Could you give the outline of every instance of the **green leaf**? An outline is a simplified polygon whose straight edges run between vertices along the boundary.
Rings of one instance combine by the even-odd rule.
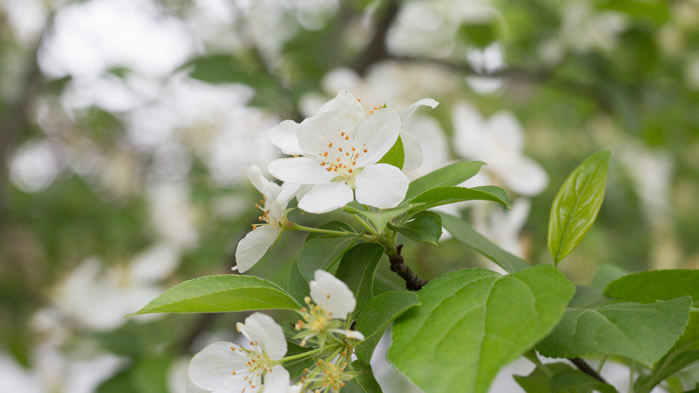
[[[455,238],[486,257],[496,263],[508,272],[513,273],[525,269],[529,266],[526,261],[504,250],[493,243],[475,230],[470,224],[455,216],[444,213],[439,213],[442,219],[442,224]]]
[[[657,300],[668,300],[680,297],[690,296],[694,302],[699,302],[699,270],[683,269],[676,270],[664,270],[648,271],[627,275],[612,281],[606,288],[604,292],[608,296],[615,298],[642,303],[651,303]]]
[[[550,383],[551,393],[568,393],[572,391],[577,392],[593,390],[602,393],[618,393],[616,389],[611,385],[601,382],[589,375],[577,370],[563,370],[552,376]]]
[[[436,187],[447,186],[455,186],[462,183],[478,173],[481,167],[486,164],[479,161],[461,161],[436,170],[411,182],[407,192],[405,200],[408,201],[425,192]]]
[[[484,48],[486,47],[497,39],[497,31],[493,21],[488,20],[481,22],[471,22],[467,24],[462,24],[457,32],[458,36],[463,42],[480,48]]]
[[[390,228],[398,232],[415,241],[429,243],[436,246],[442,233],[442,228],[441,217],[437,214],[433,212],[421,212],[416,215],[408,222],[398,227],[389,224]]]
[[[392,147],[377,163],[384,163],[392,165],[402,170],[404,163],[405,158],[404,147],[400,135]]]
[[[373,286],[374,276],[377,266],[383,255],[383,247],[375,243],[364,243],[355,246],[345,253],[336,272],[336,276],[346,284],[352,291],[355,295],[357,303],[356,310],[361,310],[373,295]]]
[[[384,332],[394,320],[404,313],[420,304],[417,295],[413,292],[403,290],[385,292],[371,299],[361,312],[357,320],[356,329],[364,335],[365,339],[356,346],[355,352],[359,360],[368,365],[375,348]]]
[[[381,393],[382,391],[377,381],[376,380],[370,367],[359,362],[360,361],[356,361],[351,364],[352,369],[359,372],[359,375],[347,382],[345,386],[341,389],[342,393]]]
[[[506,192],[502,188],[495,186],[485,186],[470,188],[451,186],[444,187],[437,187],[429,190],[412,199],[410,203],[422,203],[422,205],[418,206],[411,210],[411,213],[424,210],[438,206],[465,201],[478,200],[484,200],[498,203],[508,208],[512,206]]]
[[[310,291],[309,284],[309,280],[306,280],[301,273],[298,267],[298,264],[295,260],[290,269],[288,279],[288,291],[300,304],[304,304],[304,298],[309,295]]]
[[[571,173],[557,193],[552,206],[549,220],[548,237],[548,246],[556,264],[564,258],[574,250],[594,223],[604,198],[605,186],[611,151],[607,150],[602,150],[590,156]]]
[[[459,392],[470,393],[485,393],[500,368],[519,357],[555,327],[574,292],[574,285],[552,266],[541,265],[503,276],[492,271],[480,269],[467,269],[444,275],[430,282],[417,293],[422,306],[404,315],[395,322],[392,332],[393,343],[389,351],[389,360],[404,374],[427,393]]]
[[[550,335],[536,347],[543,356],[572,358],[593,355],[616,355],[628,357],[650,368],[669,350],[682,334],[688,321],[690,304],[690,299],[686,297],[652,304],[626,303],[618,303],[586,308],[568,308],[559,324]]]
[[[336,262],[357,242],[358,238],[356,235],[348,235],[344,236],[318,236],[306,241],[297,260],[298,269],[304,278],[308,281],[312,280],[314,275],[315,271],[319,269],[326,270]]]
[[[636,392],[643,393],[650,392],[657,384],[676,373],[698,362],[699,362],[699,311],[694,311],[690,313],[690,318],[683,334],[673,347],[657,364],[651,371],[649,375],[639,378],[636,382]]]
[[[372,210],[368,211],[355,209],[349,206],[345,206],[344,210],[353,214],[358,214],[367,218],[378,232],[378,233],[382,233],[388,223],[397,217],[402,215],[417,205],[412,204],[408,205],[404,205],[393,208],[387,209]]]
[[[606,288],[609,283],[625,275],[629,274],[629,272],[615,265],[611,264],[605,264],[600,266],[594,276],[589,285],[594,288],[598,289],[602,291]]]
[[[538,367],[535,369],[527,376],[515,375],[513,376],[515,380],[522,388],[527,393],[551,393],[550,383],[551,375],[549,373],[555,374],[561,371],[568,370],[572,370],[572,367],[564,363],[546,363],[547,372]]]
[[[252,276],[231,274],[227,275],[205,276],[183,282],[167,290],[140,310],[132,315],[137,315],[153,313],[182,313],[205,312],[225,312],[270,309],[296,309],[300,306],[290,295],[277,285],[269,281]]]
[[[569,308],[588,308],[610,304],[615,302],[615,300],[604,295],[602,291],[596,288],[584,286],[576,286],[576,291],[575,295],[568,305]]]

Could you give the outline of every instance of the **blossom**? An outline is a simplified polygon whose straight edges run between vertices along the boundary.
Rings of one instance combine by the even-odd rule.
[[[324,337],[328,332],[341,334],[351,339],[363,340],[364,336],[360,332],[351,330],[341,329],[342,322],[356,307],[356,301],[352,292],[345,283],[326,271],[318,270],[314,273],[314,279],[309,284],[311,296],[304,299],[308,306],[300,311],[304,321],[299,321],[296,325],[297,330],[306,329],[298,336],[303,338],[302,345],[311,337],[319,336],[322,344]]]
[[[321,107],[318,113],[299,124],[286,120],[270,131],[271,141],[286,153],[300,156],[273,160],[268,167],[270,174],[283,181],[314,186],[299,201],[299,208],[311,213],[325,213],[341,207],[355,199],[361,203],[379,208],[389,208],[397,206],[404,198],[410,181],[396,166],[377,162],[393,147],[399,137],[402,117],[411,115],[417,106],[433,103],[424,100],[405,109],[401,114],[385,106],[366,112],[363,106],[348,91],[341,91],[336,97]]]
[[[528,199],[518,198],[512,204],[512,210],[507,210],[503,209],[499,206],[480,204],[474,206],[473,214],[474,226],[479,232],[505,250],[519,257],[526,257],[519,238],[521,231],[525,224],[530,211],[531,203]]]
[[[237,264],[231,269],[244,272],[253,267],[276,241],[283,230],[283,226],[286,221],[286,208],[288,203],[296,194],[299,189],[299,185],[287,183],[279,185],[265,178],[258,166],[248,166],[247,173],[252,184],[264,195],[261,204],[255,204],[263,213],[259,218],[262,223],[253,225],[253,230],[246,235],[238,244],[235,255]]]
[[[482,119],[477,111],[468,104],[462,103],[454,107],[453,117],[455,130],[455,149],[458,153],[467,158],[484,161],[489,165],[485,169],[501,180],[507,188],[522,195],[531,196],[541,193],[548,183],[548,176],[541,166],[523,154],[523,132],[516,118],[508,112],[498,112],[487,120]]]
[[[285,392],[289,389],[290,377],[288,371],[279,364],[287,351],[287,344],[281,327],[269,316],[259,313],[254,313],[245,319],[245,323],[238,323],[237,328],[250,342],[251,348],[247,348],[228,342],[218,342],[211,344],[195,355],[190,362],[189,375],[191,382],[200,388],[218,393],[239,392],[256,393],[263,389],[262,381],[264,377],[264,392]]]

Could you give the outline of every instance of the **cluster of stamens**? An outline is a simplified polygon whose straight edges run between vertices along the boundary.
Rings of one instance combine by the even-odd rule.
[[[272,224],[273,222],[272,218],[270,216],[270,210],[265,208],[266,206],[266,198],[264,198],[260,200],[260,202],[255,204],[255,207],[263,212],[261,216],[258,217],[258,220],[264,224],[252,224],[252,230],[255,230],[258,226],[268,224]]]
[[[321,332],[327,329],[328,325],[332,318],[332,313],[325,310],[319,306],[312,303],[310,297],[305,297],[304,300],[309,308],[304,307],[300,309],[300,313],[303,319],[298,321],[295,325],[295,329],[299,331],[305,328],[315,333]]]
[[[328,145],[328,150],[320,153],[321,161],[320,166],[323,166],[329,172],[339,172],[341,175],[346,176],[353,174],[359,157],[361,152],[366,153],[369,151],[364,144],[359,148],[352,146],[337,146],[331,141]],[[340,140],[349,141],[351,136],[343,130],[340,134]]]
[[[319,358],[316,362],[317,367],[314,367],[313,370],[304,369],[304,375],[299,382],[305,384],[318,386],[312,391],[315,393],[327,392],[331,390],[334,392],[338,392],[346,385],[345,381],[349,381],[354,377],[356,373],[346,372],[346,352],[344,352],[333,362],[326,362]]]
[[[267,372],[271,372],[274,365],[273,361],[269,359],[267,355],[263,352],[251,349],[241,347],[231,346],[230,349],[234,352],[240,352],[249,359],[246,363],[248,373],[243,378],[250,386],[251,390],[257,387],[255,384],[256,377],[262,377],[263,374]],[[257,346],[258,342],[251,341],[249,345]],[[237,371],[233,370],[232,375],[237,375]],[[246,388],[242,389],[241,393],[245,392]]]

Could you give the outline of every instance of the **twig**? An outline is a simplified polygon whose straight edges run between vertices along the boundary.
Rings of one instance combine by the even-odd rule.
[[[586,362],[581,358],[572,358],[567,360],[569,360],[582,372],[591,376],[599,381],[603,383],[608,384],[608,382],[598,373]]]
[[[396,248],[396,253],[393,255],[389,255],[389,259],[391,266],[391,271],[396,273],[406,281],[406,289],[413,291],[418,291],[429,282],[417,276],[405,263],[401,253],[403,245],[398,245]]]
[[[352,67],[358,74],[363,75],[374,62],[390,57],[386,44],[386,38],[388,30],[397,16],[400,9],[400,5],[398,0],[388,0],[384,10],[383,14],[377,22],[375,27],[373,36],[363,51],[360,53]]]

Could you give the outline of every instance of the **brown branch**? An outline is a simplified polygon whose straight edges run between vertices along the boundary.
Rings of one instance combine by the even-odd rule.
[[[405,263],[401,253],[403,245],[397,245],[395,254],[389,255],[389,259],[391,266],[391,271],[396,273],[406,281],[406,289],[413,291],[418,291],[429,282],[417,276]]]
[[[396,18],[400,9],[400,4],[399,0],[388,0],[382,15],[377,22],[375,27],[373,36],[363,51],[360,53],[352,67],[357,73],[361,75],[365,74],[369,67],[374,63],[390,56],[386,44],[386,38],[388,30]]]
[[[567,360],[569,360],[582,372],[591,376],[599,381],[603,383],[608,384],[608,382],[598,373],[586,362],[581,358],[572,358]]]

